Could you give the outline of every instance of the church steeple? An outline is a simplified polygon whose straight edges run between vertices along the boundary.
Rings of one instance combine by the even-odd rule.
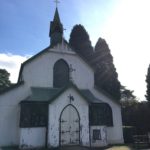
[[[53,46],[61,42],[62,42],[63,34],[63,27],[61,23],[57,7],[56,6],[55,14],[53,20],[54,21],[51,21],[50,27],[50,31],[49,35],[51,39],[50,43],[51,41],[51,44],[49,45]]]
[[[54,18],[54,20],[53,18],[54,22],[56,22],[60,23],[60,19],[58,11],[58,8],[56,7]]]

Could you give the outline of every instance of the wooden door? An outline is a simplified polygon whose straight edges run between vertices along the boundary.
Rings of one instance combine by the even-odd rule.
[[[76,109],[73,105],[69,105],[62,111],[60,119],[60,144],[63,145],[79,145],[80,135],[79,124],[80,122],[79,115]]]

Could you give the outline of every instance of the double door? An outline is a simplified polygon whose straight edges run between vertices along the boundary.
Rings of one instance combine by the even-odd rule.
[[[79,125],[80,123],[79,115],[75,107],[71,105],[69,105],[62,111],[60,119],[60,142],[61,146],[64,145],[79,145],[80,135]]]

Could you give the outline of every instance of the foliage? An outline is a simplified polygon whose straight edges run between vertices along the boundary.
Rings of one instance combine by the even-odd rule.
[[[91,46],[91,42],[88,34],[84,27],[81,25],[75,25],[73,29],[72,30],[70,37],[69,44],[73,47],[75,51],[87,60],[92,65],[95,70],[95,85],[99,87],[107,92],[115,98],[115,99],[120,100],[120,83],[118,80],[118,75],[116,71],[116,69],[113,63],[113,58],[110,52],[110,50],[105,40],[101,38],[99,38],[98,42],[97,42],[95,47],[95,51],[93,51],[93,47]]]
[[[136,132],[135,127],[129,126],[123,126],[123,132],[124,142],[127,143],[133,143],[134,142],[133,135],[136,135]]]
[[[150,102],[150,65],[149,65],[146,78],[147,88],[146,95],[145,95],[147,100]]]
[[[91,63],[93,66],[96,66],[95,79],[95,84],[99,87],[100,87],[106,91],[110,94],[115,98],[118,100],[120,100],[120,83],[118,79],[118,75],[116,71],[116,69],[113,63],[113,58],[110,52],[110,50],[105,40],[101,38],[99,38],[97,42],[95,47],[95,51]]]
[[[93,48],[91,44],[91,42],[89,38],[89,36],[87,32],[83,26],[79,24],[80,25],[76,25],[74,26],[70,35],[70,38],[69,43],[72,48],[74,48],[75,51],[87,60],[90,60],[93,54]]]
[[[147,134],[148,131],[150,131],[150,119],[149,121],[150,115],[149,102],[143,102],[145,101],[139,102],[136,97],[133,93],[134,91],[127,89],[125,88],[127,87],[122,86],[121,89],[121,97],[122,113],[122,117],[123,125],[126,126],[134,127],[137,130],[133,133],[136,134]],[[130,134],[131,131],[132,133],[132,129],[126,129],[126,134]],[[127,140],[130,140],[129,136]]]
[[[126,100],[132,100],[136,98],[136,96],[134,96],[133,91],[134,93],[133,89],[132,91],[128,89],[125,88],[127,87],[121,86],[121,98],[123,101]]]
[[[128,103],[128,101],[126,101],[127,103],[123,105],[122,110],[122,115],[123,125],[126,126],[132,126],[136,127],[136,130],[137,134],[146,134],[149,130],[150,132],[150,119],[149,121],[150,115],[149,102],[140,102],[134,101],[134,103]]]
[[[138,103],[137,98],[133,93],[134,92],[132,89],[132,91],[128,89],[124,86],[121,86],[121,103],[122,107],[124,107],[136,104]]]
[[[0,69],[0,91],[4,91],[3,90],[11,85],[11,83],[9,79],[10,74],[4,69]]]

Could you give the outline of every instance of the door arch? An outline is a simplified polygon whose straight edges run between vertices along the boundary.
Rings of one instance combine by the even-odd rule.
[[[70,104],[66,106],[62,111],[60,115],[60,146],[67,145],[79,145],[80,143],[80,118],[79,113],[75,106],[74,106],[71,104]]]

